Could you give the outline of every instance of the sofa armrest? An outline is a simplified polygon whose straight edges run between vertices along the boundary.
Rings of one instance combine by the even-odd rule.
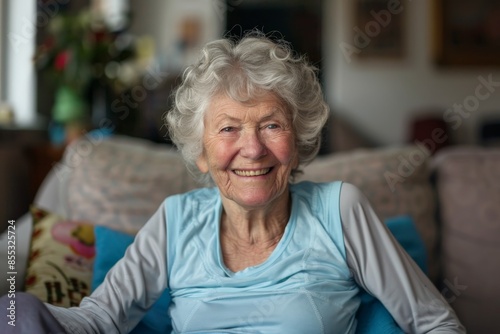
[[[45,178],[38,191],[34,200],[34,204],[49,211],[62,215],[66,214],[66,207],[64,190],[66,187],[68,173],[64,172],[62,164],[56,163]],[[16,287],[16,291],[23,291],[30,249],[33,223],[30,213],[28,211],[15,222],[15,243]],[[8,248],[8,230],[5,230],[0,236],[0,266],[5,274],[8,272],[8,260],[7,256]],[[5,279],[0,280],[0,295],[6,294],[9,290],[9,282]]]
[[[56,163],[49,172],[38,190],[34,200],[35,205],[48,211],[61,215],[66,216],[67,212],[66,198],[67,180],[69,175],[68,171],[68,167],[61,163]]]

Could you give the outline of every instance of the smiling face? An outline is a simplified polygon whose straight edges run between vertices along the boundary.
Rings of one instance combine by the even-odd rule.
[[[218,96],[213,99],[207,110],[204,121],[203,152],[196,164],[202,173],[209,173],[222,194],[224,203],[230,202],[249,209],[263,207],[274,204],[278,201],[288,201],[288,183],[291,172],[298,164],[298,158],[292,126],[291,118],[284,104],[274,94],[266,94],[256,102],[243,104],[225,96]]]

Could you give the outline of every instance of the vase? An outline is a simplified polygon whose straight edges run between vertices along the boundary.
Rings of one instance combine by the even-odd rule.
[[[53,121],[64,124],[74,122],[85,122],[87,115],[87,106],[82,96],[74,89],[68,86],[64,85],[59,87],[56,92],[54,104],[52,110]]]
[[[79,92],[66,84],[56,89],[54,104],[52,108],[52,119],[49,125],[49,134],[51,142],[56,146],[65,145],[81,135],[87,130],[88,116],[88,107],[85,100]]]

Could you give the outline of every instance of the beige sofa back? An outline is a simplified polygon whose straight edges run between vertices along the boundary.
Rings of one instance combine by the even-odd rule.
[[[67,217],[71,219],[88,221],[92,223],[131,233],[137,232],[157,209],[165,198],[170,195],[187,191],[199,187],[189,174],[179,153],[171,146],[163,144],[156,144],[146,140],[121,136],[116,136],[108,139],[92,140],[84,138],[72,144],[66,151],[62,161],[56,172],[57,176],[64,179],[65,188],[63,198],[66,202],[64,212]]]

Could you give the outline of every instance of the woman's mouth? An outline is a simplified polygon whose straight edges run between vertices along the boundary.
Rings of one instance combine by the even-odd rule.
[[[238,175],[239,176],[243,176],[247,177],[258,176],[264,175],[270,172],[271,168],[262,168],[264,169],[254,170],[234,170],[234,173]]]

